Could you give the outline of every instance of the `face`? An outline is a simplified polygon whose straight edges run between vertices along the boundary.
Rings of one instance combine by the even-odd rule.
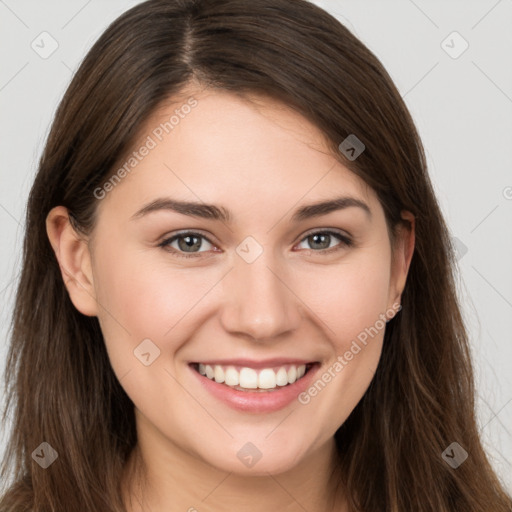
[[[254,96],[252,103],[225,92],[202,91],[192,94],[197,103],[185,99],[158,110],[143,129],[130,170],[100,192],[97,221],[88,249],[89,264],[84,266],[91,292],[82,298],[70,290],[75,306],[98,317],[113,369],[135,406],[140,428],[151,429],[166,444],[178,447],[196,458],[225,471],[256,474],[277,473],[293,467],[326,445],[366,392],[380,359],[385,321],[396,313],[408,266],[398,257],[394,263],[384,213],[375,193],[330,154],[320,131],[298,114],[273,101]],[[341,198],[336,209],[304,208],[309,205]],[[172,209],[173,202],[199,203],[194,207]],[[260,456],[260,460],[251,468],[250,457]],[[172,129],[164,123],[175,115]]]

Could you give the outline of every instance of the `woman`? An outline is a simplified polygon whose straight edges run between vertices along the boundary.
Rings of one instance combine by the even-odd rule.
[[[376,57],[332,16],[304,0],[150,0],[127,11],[106,30],[81,64],[58,109],[29,199],[22,275],[18,291],[6,380],[14,425],[3,470],[4,480],[12,469],[15,476],[0,501],[0,512],[31,510],[124,511],[270,509],[321,511],[511,511],[512,504],[491,467],[480,442],[474,412],[473,376],[467,338],[455,292],[451,242],[428,176],[422,146],[402,99]]]

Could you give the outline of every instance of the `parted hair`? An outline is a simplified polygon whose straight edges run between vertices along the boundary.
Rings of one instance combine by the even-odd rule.
[[[383,208],[391,237],[402,220],[399,213],[406,209],[415,215],[415,248],[402,298],[402,310],[386,326],[381,359],[369,388],[335,436],[340,461],[336,478],[347,490],[351,510],[363,512],[512,512],[512,503],[483,449],[476,421],[474,378],[468,338],[456,292],[456,259],[448,230],[430,182],[423,147],[407,107],[387,72],[373,53],[333,16],[306,0],[148,0],[126,11],[107,28],[84,58],[57,109],[39,164],[27,205],[21,273],[17,288],[5,375],[6,402],[2,422],[11,429],[1,473],[0,512],[124,512],[120,483],[123,468],[137,441],[133,405],[112,370],[97,318],[83,315],[72,305],[44,227],[50,209],[60,204],[71,210],[76,227],[89,234],[94,228],[98,200],[93,193],[116,171],[115,164],[131,149],[143,125],[162,103],[178,94],[192,81],[240,95],[256,93],[278,100],[296,110],[321,130],[336,158],[373,188]],[[58,451],[58,460],[45,470],[32,459],[32,452],[45,441]],[[337,147],[349,134],[355,134],[366,146],[357,160],[349,161]],[[468,452],[468,459],[455,470],[440,455],[454,441]]]

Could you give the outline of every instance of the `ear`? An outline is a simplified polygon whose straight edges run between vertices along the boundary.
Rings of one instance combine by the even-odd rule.
[[[403,210],[400,215],[405,222],[399,225],[395,242],[392,265],[388,307],[390,308],[395,304],[401,304],[401,295],[405,286],[406,280],[413,254],[415,245],[415,217],[411,212]]]
[[[47,234],[59,264],[63,280],[72,302],[78,311],[87,316],[96,316],[98,311],[92,273],[91,258],[87,240],[75,230],[71,223],[68,210],[62,206],[57,206],[50,211],[46,219],[46,226]]]

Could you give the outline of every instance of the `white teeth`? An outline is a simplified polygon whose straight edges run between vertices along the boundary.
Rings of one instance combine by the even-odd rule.
[[[239,384],[239,377],[240,379],[239,373],[236,369],[232,367],[228,367],[225,372],[225,384],[229,385],[230,386],[238,386]]]
[[[282,366],[278,371],[276,375],[276,384],[279,386],[286,386],[288,383],[288,378],[286,369]]]
[[[242,368],[239,375],[240,386],[249,389],[256,389],[258,386],[258,376],[257,372],[253,369],[249,368]]]
[[[234,366],[210,365],[199,363],[198,368],[199,373],[216,382],[224,384],[233,387],[239,386],[246,389],[273,389],[291,384],[303,377],[306,371],[306,365],[288,365],[275,368],[266,368],[258,371],[252,368],[244,367],[238,371]]]
[[[258,387],[262,389],[271,389],[276,387],[276,376],[275,372],[271,369],[263,369],[258,376]]]
[[[224,371],[222,367],[218,365],[215,365],[214,368],[214,378],[216,382],[220,383],[224,382],[225,378]]]

